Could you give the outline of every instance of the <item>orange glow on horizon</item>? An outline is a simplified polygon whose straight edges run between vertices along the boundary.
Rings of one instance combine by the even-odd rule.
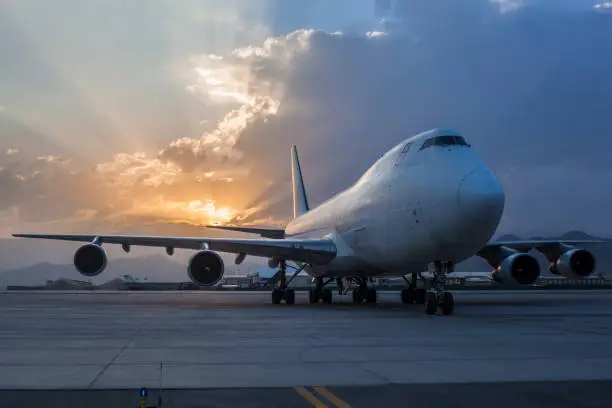
[[[131,210],[123,215],[148,213],[156,215],[167,221],[180,223],[183,222],[195,225],[202,225],[209,224],[218,225],[229,222],[233,218],[240,212],[228,206],[217,207],[215,200],[197,200],[188,202],[174,201],[168,201],[160,199],[155,202],[149,203],[140,203]]]

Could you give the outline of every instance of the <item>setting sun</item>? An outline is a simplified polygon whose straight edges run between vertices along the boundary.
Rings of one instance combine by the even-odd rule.
[[[149,213],[161,219],[175,223],[186,223],[196,225],[214,224],[218,225],[228,222],[241,212],[228,206],[217,207],[216,200],[196,200],[188,202],[182,201],[169,201],[158,199],[156,202],[142,203],[132,210],[135,214]]]
[[[209,223],[218,224],[230,221],[237,212],[237,211],[227,207],[223,207],[217,208],[214,200],[209,200],[204,204],[200,199],[189,203],[185,209],[186,212],[196,214],[201,214],[205,215]]]

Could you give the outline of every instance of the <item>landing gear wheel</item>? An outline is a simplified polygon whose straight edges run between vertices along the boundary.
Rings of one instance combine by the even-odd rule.
[[[295,291],[292,289],[287,289],[286,291],[285,289],[284,295],[285,303],[291,305],[293,305],[295,302]]]
[[[411,304],[415,303],[416,297],[416,293],[414,289],[410,289],[406,288],[401,291],[401,297],[402,303],[407,304]]]
[[[319,301],[321,297],[321,293],[320,289],[316,288],[313,288],[309,290],[309,303],[313,304],[318,302]]]
[[[454,307],[454,298],[452,293],[448,292],[443,292],[439,297],[438,299],[438,303],[439,307],[444,315],[448,315],[452,314]]]
[[[353,301],[354,303],[359,304],[363,303],[364,298],[359,288],[355,288],[352,293]]]
[[[377,301],[377,293],[375,289],[371,288],[369,288],[368,290],[367,288],[365,299],[367,303],[370,303],[375,304]]]
[[[425,309],[425,313],[428,315],[434,315],[436,312],[438,308],[438,303],[437,298],[435,293],[426,293]]]
[[[322,301],[327,304],[331,304],[332,302],[332,291],[329,289],[324,289],[322,295]]]
[[[280,290],[276,288],[274,289],[273,289],[271,294],[272,300],[272,304],[280,304],[281,302],[282,294]]]
[[[415,292],[415,303],[418,304],[425,304],[426,301],[426,297],[427,293],[425,289],[416,289]]]

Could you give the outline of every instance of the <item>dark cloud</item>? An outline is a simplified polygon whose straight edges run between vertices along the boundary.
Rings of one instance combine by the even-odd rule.
[[[453,127],[463,132],[504,181],[508,195],[507,214],[502,228],[514,230],[536,228],[554,232],[569,227],[601,230],[612,221],[606,209],[612,194],[601,189],[612,170],[607,154],[612,147],[609,135],[612,123],[608,108],[612,102],[612,88],[607,78],[612,69],[612,55],[608,52],[612,29],[610,17],[589,11],[581,12],[534,7],[501,14],[498,7],[485,4],[467,11],[449,1],[447,8],[423,6],[421,16],[418,7],[401,2],[395,12],[411,29],[385,38],[371,39],[317,33],[311,37],[309,51],[297,59],[278,114],[267,122],[255,123],[242,134],[237,147],[247,153],[245,160],[254,160],[262,177],[282,179],[288,176],[288,153],[290,145],[296,143],[301,148],[303,169],[315,204],[347,186],[385,150],[405,137],[431,127]],[[433,21],[449,21],[453,24],[427,24]],[[284,203],[291,206],[288,190]],[[408,33],[419,33],[417,41]]]

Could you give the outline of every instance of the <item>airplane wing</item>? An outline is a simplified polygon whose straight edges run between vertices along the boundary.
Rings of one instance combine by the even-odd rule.
[[[564,244],[568,245],[595,244],[604,243],[607,241],[601,240],[568,240],[560,239],[558,240],[528,240],[506,241],[495,241],[490,243],[485,247],[496,246],[494,247],[504,246],[515,249],[520,250],[529,249],[548,246],[554,246]]]
[[[527,252],[534,248],[545,252],[548,250],[559,248],[562,244],[569,245],[588,245],[604,243],[607,241],[601,240],[566,240],[560,239],[558,240],[527,240],[505,241],[495,241],[488,244],[478,252],[478,256],[483,256],[492,251],[496,251],[498,248],[503,247],[514,249],[520,252]]]
[[[284,238],[285,232],[284,228],[265,227],[245,226],[236,226],[214,225],[208,225],[205,227],[210,228],[241,232],[258,234],[263,237],[267,238],[280,239]]]
[[[546,255],[549,260],[557,259],[562,253],[568,250],[568,246],[580,245],[589,245],[605,243],[605,240],[566,240],[562,239],[554,240],[527,240],[505,241],[495,241],[488,244],[475,254],[486,260],[491,266],[496,267],[509,255],[508,249],[523,253],[527,253],[533,249],[535,249]]]
[[[326,264],[336,257],[336,247],[333,241],[327,238],[300,240],[284,239],[242,239],[220,238],[182,237],[138,236],[114,235],[29,234],[13,234],[14,237],[84,242],[97,242],[101,244],[119,244],[125,247],[136,246],[141,246],[188,249],[196,250],[209,249],[215,251],[281,259],[312,264]]]

